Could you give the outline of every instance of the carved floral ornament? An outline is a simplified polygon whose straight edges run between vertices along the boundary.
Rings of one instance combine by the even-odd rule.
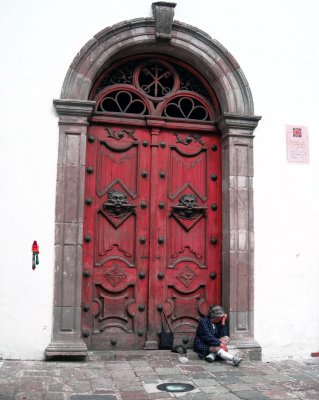
[[[145,59],[141,61],[132,61],[118,66],[103,73],[93,88],[90,98],[96,101],[95,114],[108,113],[119,113],[141,115],[154,115],[172,118],[189,119],[204,121],[211,121],[219,109],[218,102],[210,89],[206,88],[203,82],[183,66],[158,59]]]

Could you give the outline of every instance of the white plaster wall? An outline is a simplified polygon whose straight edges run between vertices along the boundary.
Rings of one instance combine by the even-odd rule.
[[[319,27],[316,20],[319,9],[317,0],[271,0],[263,2],[252,0],[231,0],[220,2],[213,0],[177,0],[175,19],[197,26],[222,43],[234,56],[240,64],[249,82],[253,93],[256,114],[264,116],[256,130],[255,149],[255,230],[256,234],[255,279],[255,337],[262,346],[264,358],[306,357],[313,351],[319,351],[319,306],[318,215],[319,193],[319,136],[317,118],[319,85],[317,76],[319,53],[317,42]],[[48,0],[2,0],[0,6],[1,89],[0,100],[1,119],[0,146],[1,201],[0,214],[0,358],[41,359],[50,340],[52,328],[53,275],[54,257],[54,206],[58,134],[57,120],[51,100],[59,97],[64,77],[71,62],[83,45],[103,28],[127,19],[151,16],[151,1],[141,0],[112,2],[104,0],[57,0],[53,2]],[[308,125],[310,140],[310,164],[296,165],[286,163],[285,124]],[[40,264],[36,271],[31,270],[31,246],[34,239],[40,244]],[[89,6],[92,11],[90,16],[87,11]]]

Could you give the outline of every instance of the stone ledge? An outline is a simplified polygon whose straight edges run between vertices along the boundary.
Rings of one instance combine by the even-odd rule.
[[[93,362],[100,361],[132,361],[136,360],[140,361],[143,360],[147,361],[151,358],[164,358],[170,360],[179,359],[180,354],[172,352],[169,350],[160,350],[156,349],[154,350],[125,350],[93,351],[89,351],[88,356],[88,360]],[[247,361],[261,361],[261,348],[258,343],[253,340],[252,341],[238,342],[231,340],[228,347],[231,352],[237,353]],[[198,360],[199,358],[197,354],[191,349],[187,349],[187,354],[185,355],[190,360]]]
[[[81,100],[67,99],[54,99],[53,102],[57,112],[59,115],[76,116],[80,116],[87,117],[91,115],[95,106],[96,102],[94,101]]]

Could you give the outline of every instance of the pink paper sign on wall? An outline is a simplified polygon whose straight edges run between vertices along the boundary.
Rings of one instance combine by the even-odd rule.
[[[287,161],[293,163],[309,163],[309,152],[308,131],[308,127],[302,126],[286,125],[286,141],[287,157]]]

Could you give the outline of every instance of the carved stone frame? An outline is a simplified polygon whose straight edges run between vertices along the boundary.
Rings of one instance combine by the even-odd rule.
[[[260,118],[254,115],[253,102],[249,86],[239,65],[228,51],[219,43],[197,28],[175,21],[172,27],[170,41],[158,41],[155,37],[155,20],[150,18],[123,22],[100,32],[91,39],[78,54],[71,65],[65,78],[60,100],[53,100],[59,117],[60,132],[56,208],[56,244],[54,306],[54,320],[52,340],[45,352],[47,357],[83,357],[87,355],[87,348],[81,337],[81,322],[82,232],[83,218],[85,153],[88,118],[92,113],[95,103],[87,100],[92,85],[103,69],[125,56],[146,53],[152,53],[175,57],[193,66],[213,87],[220,101],[222,112],[217,123],[222,134],[223,202],[223,251],[222,304],[229,312],[229,330],[233,345],[245,352],[250,359],[261,359],[261,348],[253,339],[254,311],[254,279],[253,182],[253,133]]]

